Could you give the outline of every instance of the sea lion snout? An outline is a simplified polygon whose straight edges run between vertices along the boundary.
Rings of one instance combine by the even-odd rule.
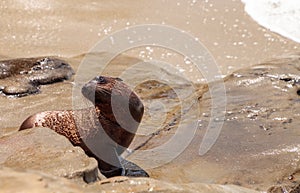
[[[96,83],[90,81],[81,88],[81,92],[85,98],[86,98],[94,103],[95,97]]]
[[[96,77],[83,86],[81,90],[83,95],[92,102],[95,103],[96,100],[98,104],[101,103],[110,103],[112,92],[115,88],[116,90],[115,86],[119,80],[120,79],[109,77],[102,76],[98,76]]]

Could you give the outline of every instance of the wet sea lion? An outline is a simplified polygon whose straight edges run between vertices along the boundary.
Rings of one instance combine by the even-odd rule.
[[[51,57],[39,57],[37,58],[23,58],[7,60],[0,61],[0,89],[1,93],[7,96],[11,95],[20,97],[39,92],[39,85],[48,84],[65,80],[70,79],[74,72],[70,65],[65,61],[57,58]]]
[[[50,128],[54,130],[58,133],[65,136],[71,141],[73,145],[79,146],[90,156],[96,158],[99,164],[100,171],[107,177],[119,175],[125,175],[129,173],[134,176],[149,176],[146,172],[137,170],[137,174],[131,171],[126,172],[121,163],[119,155],[129,146],[133,139],[136,131],[143,116],[144,108],[142,101],[138,97],[121,79],[117,78],[98,76],[84,85],[81,91],[84,96],[94,104],[95,108],[91,108],[79,110],[51,111],[47,111],[35,114],[25,120],[20,127],[20,130],[41,126]]]

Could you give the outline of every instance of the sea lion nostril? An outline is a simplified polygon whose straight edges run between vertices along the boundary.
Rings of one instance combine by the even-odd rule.
[[[106,79],[104,79],[106,78],[102,76],[98,76],[95,78],[98,83],[103,84],[107,83]]]
[[[300,97],[300,89],[299,90],[298,88],[297,93]]]

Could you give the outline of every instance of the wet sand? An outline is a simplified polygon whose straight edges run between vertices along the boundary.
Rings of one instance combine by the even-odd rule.
[[[25,57],[47,55],[56,55],[66,57],[76,56],[88,52],[99,41],[116,31],[132,25],[153,24],[169,25],[188,32],[204,44],[215,58],[223,74],[269,59],[287,53],[299,51],[299,44],[271,32],[261,27],[256,23],[244,12],[242,3],[237,0],[215,1],[204,0],[200,1],[193,0],[185,1],[158,0],[154,1],[132,1],[126,0],[121,2],[117,1],[76,1],[55,1],[43,0],[38,2],[26,1],[4,1],[0,2],[1,18],[0,23],[2,27],[0,34],[0,55],[6,57]],[[170,54],[164,57],[161,51],[151,51],[144,48],[140,50],[134,50],[128,54],[145,59],[151,58],[160,60],[164,58],[174,64],[180,63],[180,57],[169,50],[163,51]]]

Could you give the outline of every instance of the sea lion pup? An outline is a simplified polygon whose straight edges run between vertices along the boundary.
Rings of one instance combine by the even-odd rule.
[[[126,175],[125,171],[121,164],[119,155],[131,144],[144,112],[144,106],[139,98],[121,79],[101,76],[97,76],[82,87],[81,93],[94,104],[95,108],[90,108],[79,110],[49,111],[41,112],[28,117],[22,124],[19,130],[22,130],[35,127],[48,127],[69,139],[74,146],[79,146],[84,150],[86,154],[97,159],[100,171],[107,177],[119,175]],[[144,172],[144,176],[148,175]]]

